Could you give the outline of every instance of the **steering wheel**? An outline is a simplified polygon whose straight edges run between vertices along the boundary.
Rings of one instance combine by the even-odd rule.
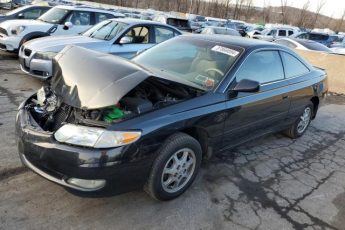
[[[224,74],[221,70],[214,68],[209,68],[204,71],[209,74],[209,72],[214,72],[218,74],[219,74],[220,79],[221,78],[225,75]]]

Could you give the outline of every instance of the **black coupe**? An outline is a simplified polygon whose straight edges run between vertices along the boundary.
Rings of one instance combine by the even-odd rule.
[[[302,136],[317,113],[320,102],[327,92],[327,84],[325,72],[312,66],[290,49],[279,45],[260,41],[224,36],[208,35],[184,35],[164,42],[148,50],[129,60],[73,46],[67,47],[56,56],[54,62],[54,75],[49,86],[44,87],[20,105],[16,121],[16,128],[20,158],[24,164],[40,175],[61,185],[81,191],[95,191],[132,184],[143,187],[151,196],[160,200],[171,200],[183,193],[192,183],[198,172],[202,159],[268,133],[283,131],[292,139]]]

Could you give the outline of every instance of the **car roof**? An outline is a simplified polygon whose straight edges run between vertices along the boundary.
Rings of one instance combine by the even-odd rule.
[[[16,9],[20,10],[23,10],[31,8],[53,8],[51,6],[41,5],[27,5],[23,6],[19,8]]]
[[[225,44],[232,45],[244,48],[244,49],[261,48],[279,48],[283,47],[283,46],[273,43],[256,39],[252,39],[240,37],[232,37],[229,40],[229,36],[225,35],[217,35],[211,34],[213,35],[201,34],[191,34],[189,35],[181,35],[184,36],[193,37],[196,39],[204,40],[208,41],[217,42]],[[286,49],[285,46],[284,49]]]
[[[146,20],[142,19],[130,18],[114,18],[112,19],[108,19],[110,20],[120,22],[128,25],[131,26],[139,24],[155,25],[165,27],[167,27],[179,32],[182,33],[181,31],[180,31],[175,27],[155,21]]]
[[[125,16],[124,14],[116,12],[116,11],[106,9],[102,8],[99,8],[82,5],[80,6],[61,5],[60,5],[58,6],[54,6],[57,8],[71,10],[78,10],[94,12],[98,12],[107,13],[119,16]]]
[[[226,27],[214,26],[206,26],[205,28],[219,29],[226,30],[230,30],[228,31],[234,30],[232,31],[237,31],[237,30]]]

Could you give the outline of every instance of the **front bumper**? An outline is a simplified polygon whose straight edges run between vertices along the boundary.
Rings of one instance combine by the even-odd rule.
[[[144,157],[137,159],[129,156],[140,156],[140,151],[136,145],[131,145],[108,149],[93,149],[62,144],[54,140],[52,133],[44,131],[40,128],[28,111],[21,106],[16,117],[16,133],[19,155],[23,164],[41,176],[51,181],[66,187],[81,191],[94,191],[106,188],[114,188],[123,186],[140,187],[144,184],[149,174],[153,159]],[[70,178],[74,178],[86,180],[105,180],[106,187],[90,188],[76,186],[68,182]]]
[[[44,80],[52,76],[52,60],[46,60],[36,59],[34,58],[35,54],[33,51],[24,46],[20,49],[19,54],[19,61],[21,70],[27,74],[28,74],[36,78]]]
[[[7,36],[3,34],[0,34],[0,50],[6,51],[9,52],[14,52],[18,50],[20,43],[22,38],[17,36]]]

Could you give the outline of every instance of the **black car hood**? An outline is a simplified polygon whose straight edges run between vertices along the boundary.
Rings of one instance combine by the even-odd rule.
[[[84,109],[94,109],[106,107],[117,104],[120,99],[136,86],[152,75],[150,72],[135,64],[128,60],[118,57],[74,46],[68,46],[55,57],[53,66],[54,72],[51,84],[53,90],[57,95],[61,97],[63,102],[71,106]]]

